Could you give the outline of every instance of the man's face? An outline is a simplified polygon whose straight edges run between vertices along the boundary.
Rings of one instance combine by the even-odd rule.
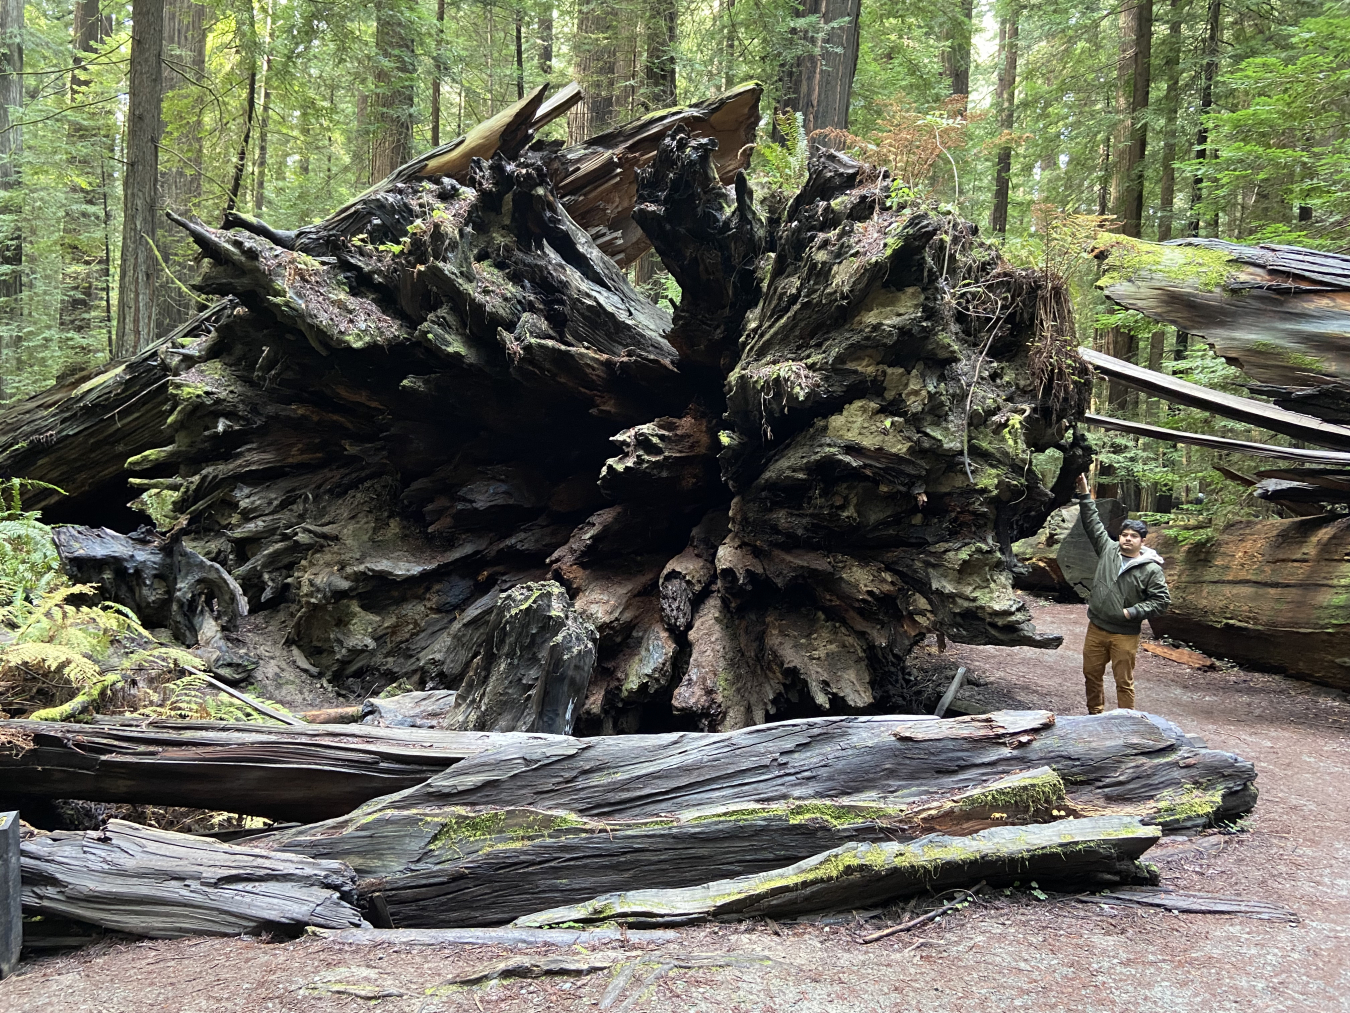
[[[1143,543],[1143,540],[1139,533],[1129,529],[1122,529],[1119,538],[1119,545],[1123,555],[1128,556],[1133,556],[1138,554]]]

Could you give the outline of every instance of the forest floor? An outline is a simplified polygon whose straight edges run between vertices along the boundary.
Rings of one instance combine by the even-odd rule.
[[[1115,908],[1068,897],[999,893],[924,927],[866,946],[856,939],[884,922],[757,923],[684,929],[677,944],[622,947],[647,962],[610,1009],[767,1013],[1029,1010],[1101,1013],[1162,1009],[1183,1013],[1215,1013],[1225,1010],[1329,1013],[1350,1008],[1350,826],[1346,786],[1350,781],[1350,701],[1343,693],[1290,679],[1236,669],[1194,670],[1141,651],[1137,677],[1139,707],[1168,717],[1217,748],[1239,753],[1257,764],[1261,801],[1241,832],[1165,841],[1147,853],[1172,887],[1279,902],[1297,911],[1299,923]],[[380,1010],[384,1013],[471,1013],[595,1009],[612,978],[606,972],[573,979],[510,980],[467,988],[436,988],[455,973],[492,962],[512,952],[493,947],[358,946],[310,937],[278,944],[248,939],[106,940],[78,952],[29,961],[0,986],[3,1013],[96,1013]],[[1060,651],[955,646],[947,652],[984,682],[969,694],[988,705],[1084,712],[1078,652],[1085,623],[1082,606],[1032,603],[1038,628],[1066,635]],[[760,954],[763,965],[674,971],[639,989],[650,968],[671,953]]]

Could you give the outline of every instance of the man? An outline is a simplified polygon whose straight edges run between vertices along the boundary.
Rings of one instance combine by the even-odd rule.
[[[1109,660],[1115,680],[1119,708],[1135,707],[1133,676],[1143,619],[1162,614],[1170,606],[1170,595],[1162,569],[1163,559],[1156,552],[1142,544],[1148,528],[1141,520],[1124,520],[1118,544],[1112,542],[1099,517],[1085,476],[1080,475],[1076,485],[1082,525],[1099,559],[1088,604],[1089,625],[1082,650],[1088,713],[1101,713],[1105,708],[1104,671]]]

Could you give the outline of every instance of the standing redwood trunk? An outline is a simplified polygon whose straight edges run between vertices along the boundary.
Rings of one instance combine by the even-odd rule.
[[[999,71],[996,87],[996,104],[998,111],[1000,129],[1004,136],[996,157],[994,203],[991,213],[991,230],[997,234],[1005,234],[1007,230],[1012,150],[1010,133],[1014,127],[1019,25],[1019,8],[1015,2],[1000,23],[999,42]]]
[[[675,0],[653,0],[646,24],[645,106],[650,109],[660,109],[674,105],[676,98],[676,62],[675,53],[678,29],[678,8]]]
[[[205,77],[205,35],[203,6],[195,0],[164,0],[164,64],[161,109],[166,125],[163,143],[164,157],[159,176],[160,198],[164,206],[181,215],[194,214],[201,192],[202,135],[200,115],[196,100]],[[166,277],[156,287],[155,325],[160,335],[182,324],[198,312],[199,305],[182,287]],[[180,281],[190,277],[195,245],[177,229],[165,229],[156,242],[167,267]],[[167,124],[174,124],[178,129],[169,129]]]
[[[568,118],[569,135],[573,143],[603,131],[614,122],[616,111],[616,68],[617,56],[616,37],[618,30],[615,8],[604,0],[584,0],[578,5],[577,30],[573,45],[574,61],[574,78],[581,87],[585,98],[570,111]]]
[[[106,149],[106,136],[101,126],[92,126],[90,114],[74,113],[67,118],[67,158],[85,182],[72,185],[71,193],[73,200],[66,213],[61,248],[62,268],[59,319],[61,331],[90,335],[94,328],[96,304],[102,302],[108,280],[108,261],[104,241],[90,242],[90,232],[101,223],[105,194],[102,186],[93,182],[101,177]],[[100,14],[97,0],[77,0],[73,7],[73,40],[75,52],[70,78],[69,96],[71,106],[78,105],[91,82],[85,67],[87,54],[93,53],[105,38],[105,20]],[[100,117],[94,123],[107,122]]]
[[[434,71],[431,92],[431,125],[432,147],[439,147],[440,142],[442,77],[444,68],[443,48],[444,38],[445,0],[437,0],[435,46],[433,57],[433,67]]]
[[[1207,23],[1204,53],[1204,64],[1201,77],[1200,120],[1193,156],[1196,161],[1205,161],[1208,156],[1208,125],[1207,118],[1213,103],[1213,85],[1219,61],[1219,36],[1221,24],[1222,0],[1210,0]],[[1200,207],[1203,201],[1204,175],[1199,171],[1193,178],[1189,234],[1197,238],[1200,233]]]
[[[553,70],[554,24],[551,5],[545,14],[539,16],[537,24],[537,34],[538,50],[537,61],[540,73],[546,79],[552,76]]]
[[[372,152],[372,180],[381,180],[412,157],[412,117],[415,95],[416,70],[414,52],[414,30],[409,12],[398,3],[382,3],[376,6],[376,40],[377,62],[374,93],[371,98],[370,111],[374,129]]]
[[[252,204],[254,214],[261,216],[265,209],[265,196],[268,158],[268,135],[269,129],[272,56],[272,32],[273,16],[271,4],[269,3],[266,16],[264,34],[262,42],[262,72],[260,82],[258,137],[254,167]]]
[[[22,34],[24,27],[24,0],[0,0],[0,65],[0,203],[3,213],[3,230],[0,234],[0,309],[4,322],[0,332],[0,396],[7,395],[7,381],[13,370],[12,363],[22,310],[20,299],[23,288],[21,207],[17,205],[18,195],[13,193],[20,181],[18,158],[22,154],[23,60]]]
[[[128,112],[125,143],[124,212],[115,351],[118,358],[131,356],[155,338],[156,281],[159,270],[154,248],[157,222],[158,147],[160,136],[160,105],[163,81],[164,0],[133,0]]]
[[[1161,76],[1165,84],[1163,103],[1163,142],[1161,154],[1162,163],[1159,190],[1159,207],[1158,240],[1164,242],[1172,238],[1175,191],[1176,131],[1179,103],[1180,54],[1182,39],[1181,0],[1171,0],[1171,6],[1167,39],[1162,57]]]
[[[956,24],[949,31],[949,43],[943,55],[945,73],[950,82],[950,95],[960,100],[958,112],[964,115],[967,107],[967,99],[969,92],[973,10],[973,0],[961,0],[959,16]]]
[[[1123,114],[1120,126],[1116,183],[1116,214],[1122,223],[1121,230],[1124,235],[1139,238],[1141,234],[1144,199],[1144,163],[1147,139],[1147,110],[1149,102],[1153,0],[1136,0],[1134,5],[1121,11],[1121,47],[1118,103]]]
[[[780,110],[797,112],[802,115],[804,132],[808,137],[823,129],[847,130],[852,87],[858,58],[861,0],[803,0],[796,8],[797,17],[819,17],[821,27],[827,28],[806,51],[784,67],[781,83]],[[828,148],[834,146],[828,140],[814,139]]]

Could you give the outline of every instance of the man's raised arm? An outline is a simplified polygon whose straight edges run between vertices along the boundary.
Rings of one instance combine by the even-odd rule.
[[[1077,497],[1080,507],[1080,518],[1085,531],[1097,555],[1100,556],[1108,547],[1112,541],[1101,522],[1095,503],[1090,494],[1086,476],[1080,475],[1077,480]]]

